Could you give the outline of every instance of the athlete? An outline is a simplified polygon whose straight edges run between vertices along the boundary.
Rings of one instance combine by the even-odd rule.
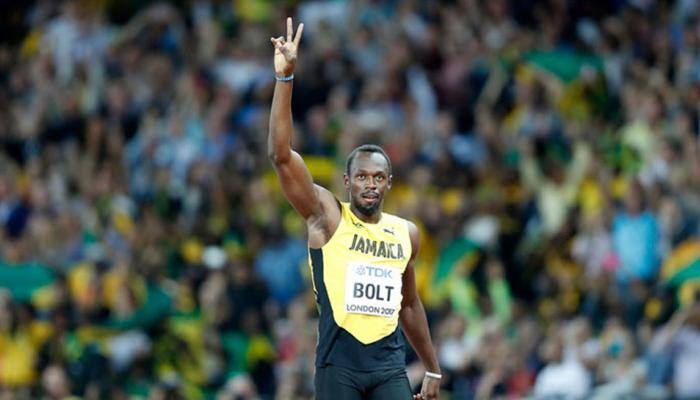
[[[385,193],[392,187],[391,161],[380,147],[373,145],[361,145],[349,154],[343,179],[350,202],[341,202],[328,190],[315,184],[301,156],[290,147],[293,128],[291,109],[292,90],[297,52],[303,29],[300,23],[294,38],[292,20],[287,18],[287,37],[271,38],[274,49],[274,67],[277,80],[272,101],[268,142],[268,152],[286,198],[306,222],[313,284],[320,315],[315,377],[316,399],[323,400],[374,399],[378,400],[437,399],[441,376],[422,303],[417,295],[413,262],[419,249],[419,233],[414,223],[381,211]],[[412,395],[406,374],[403,333],[416,351],[426,370],[420,394]]]

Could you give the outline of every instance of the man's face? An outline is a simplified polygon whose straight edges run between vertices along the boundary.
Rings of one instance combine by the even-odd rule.
[[[391,187],[391,178],[387,161],[382,154],[371,152],[359,152],[351,163],[350,170],[350,176],[346,175],[344,177],[345,188],[349,191],[351,205],[365,216],[371,216],[380,211],[384,196],[385,191]]]

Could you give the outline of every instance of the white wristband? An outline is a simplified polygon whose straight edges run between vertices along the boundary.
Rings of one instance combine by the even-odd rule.
[[[442,374],[426,371],[425,373],[425,377],[438,380],[442,379]]]

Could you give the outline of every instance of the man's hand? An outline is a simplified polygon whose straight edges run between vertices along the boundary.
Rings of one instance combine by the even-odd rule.
[[[296,34],[292,40],[293,30],[292,17],[287,17],[287,34],[286,39],[282,36],[275,38],[270,38],[275,48],[274,61],[275,72],[277,76],[286,77],[293,74],[297,57],[297,51],[298,47],[304,27],[303,23],[299,24]]]
[[[431,378],[426,376],[423,380],[420,394],[413,395],[413,400],[437,400],[441,381],[439,379]]]

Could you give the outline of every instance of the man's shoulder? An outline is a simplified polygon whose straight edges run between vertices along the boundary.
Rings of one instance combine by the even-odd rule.
[[[342,218],[342,207],[340,202],[332,192],[322,186],[315,184],[314,189],[316,190],[319,201],[321,205],[319,214],[311,216],[306,220],[309,238],[309,245],[315,248],[319,248],[327,243],[334,234],[338,227]]]
[[[335,195],[328,189],[318,184],[314,184],[315,189],[319,200],[322,206],[322,211],[325,217],[329,214],[335,214],[340,212],[342,207],[341,203]]]
[[[389,225],[396,226],[401,226],[406,228],[409,233],[413,230],[417,230],[416,224],[410,220],[394,214],[390,213],[383,212],[382,218],[382,222]]]

